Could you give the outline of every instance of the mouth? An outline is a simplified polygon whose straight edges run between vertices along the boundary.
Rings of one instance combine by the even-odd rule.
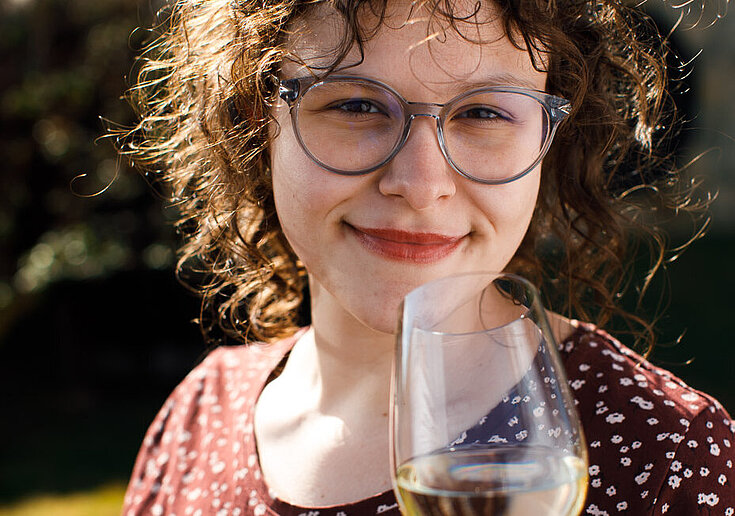
[[[460,246],[466,235],[456,236],[427,232],[415,232],[386,228],[367,228],[345,224],[361,244],[370,251],[383,257],[391,260],[421,264],[428,264],[436,262],[450,255]]]

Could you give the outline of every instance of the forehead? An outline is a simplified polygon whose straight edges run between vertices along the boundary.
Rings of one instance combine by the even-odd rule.
[[[485,3],[455,3],[454,19],[452,23],[443,16],[408,1],[388,2],[385,18],[380,20],[367,9],[363,9],[359,18],[361,26],[371,36],[364,42],[362,58],[357,46],[353,45],[346,58],[336,65],[340,74],[348,73],[388,81],[400,91],[403,82],[420,81],[426,89],[461,89],[465,86],[499,84],[544,89],[546,74],[535,69],[527,51],[516,47],[505,33],[502,22],[494,5]],[[290,56],[283,64],[283,74],[291,77],[321,74],[333,64],[344,33],[345,23],[341,15],[332,8],[322,4],[294,23],[287,43]]]

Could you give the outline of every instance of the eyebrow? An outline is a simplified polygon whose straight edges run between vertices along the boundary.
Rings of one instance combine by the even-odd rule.
[[[510,86],[521,87],[536,90],[540,89],[537,86],[527,79],[508,73],[500,73],[491,75],[481,80],[463,81],[465,80],[457,80],[451,90],[456,93],[487,86]]]
[[[445,81],[448,85],[448,93],[453,96],[460,94],[466,91],[491,86],[506,86],[527,88],[539,92],[539,88],[529,80],[511,73],[503,72],[489,75],[482,79],[472,80],[467,80],[457,79],[453,81]],[[335,74],[343,76],[364,77],[370,78],[381,82],[385,82],[383,79],[359,73],[360,71],[350,70],[350,66],[335,68]]]

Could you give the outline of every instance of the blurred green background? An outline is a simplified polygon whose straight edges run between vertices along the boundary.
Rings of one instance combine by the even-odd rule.
[[[153,0],[0,0],[0,396],[3,419],[0,431],[0,515],[41,514],[118,514],[125,485],[145,429],[165,398],[207,349],[193,320],[199,302],[175,281],[173,271],[175,236],[170,223],[175,215],[158,200],[145,180],[117,160],[110,141],[97,141],[104,128],[99,116],[124,124],[132,123],[132,112],[119,96],[126,89],[135,54],[149,34],[135,27],[150,26],[159,5]],[[735,356],[729,327],[735,278],[732,262],[735,248],[735,118],[731,86],[735,81],[735,15],[708,29],[677,30],[673,41],[686,62],[702,51],[684,82],[692,91],[676,96],[691,121],[681,140],[685,161],[710,149],[691,169],[710,190],[719,190],[710,231],[669,267],[671,303],[660,325],[662,346],[654,352],[653,361],[670,369],[696,387],[717,396],[731,412],[735,412]],[[677,11],[663,3],[651,5],[663,27],[670,27]],[[673,245],[687,239],[680,227],[669,228]],[[86,198],[116,177],[104,194]],[[684,333],[680,345],[666,347]]]

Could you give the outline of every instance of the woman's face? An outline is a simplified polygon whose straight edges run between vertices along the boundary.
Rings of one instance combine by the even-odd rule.
[[[334,314],[388,334],[395,331],[398,305],[406,292],[430,280],[463,271],[504,270],[516,251],[530,222],[538,194],[540,166],[517,181],[502,185],[484,185],[460,176],[443,157],[437,139],[435,120],[426,116],[414,119],[408,141],[394,158],[380,169],[363,176],[344,176],[322,169],[305,154],[294,135],[287,104],[280,99],[273,112],[280,127],[270,146],[275,201],[283,232],[309,273],[312,300],[340,313]],[[540,90],[545,89],[546,74],[535,70],[526,51],[515,48],[488,12],[484,16],[489,23],[460,27],[469,40],[483,40],[482,46],[467,41],[451,29],[427,40],[429,23],[421,9],[411,14],[408,1],[390,5],[392,12],[377,34],[364,46],[364,61],[340,70],[339,74],[370,78],[389,85],[410,102],[445,103],[459,93],[483,85],[521,85]],[[290,45],[292,52],[308,65],[319,65],[338,39],[337,18],[322,12],[301,22]],[[291,62],[284,65],[283,79],[310,75],[308,69]],[[348,65],[359,62],[357,53],[343,64]]]

